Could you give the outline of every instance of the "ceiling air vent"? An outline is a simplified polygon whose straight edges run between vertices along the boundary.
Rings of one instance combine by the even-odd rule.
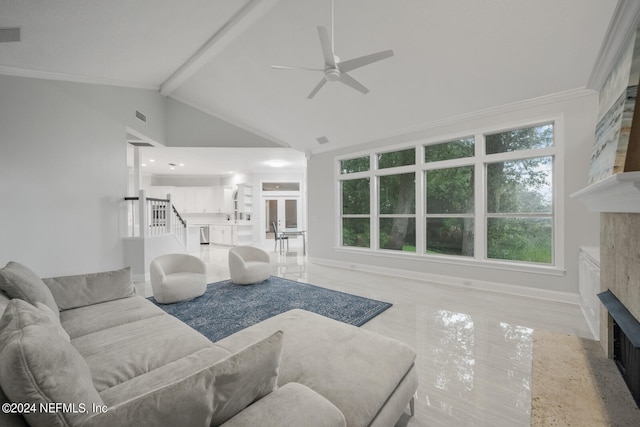
[[[145,123],[147,122],[147,118],[146,115],[137,110],[136,111],[136,118],[137,118],[143,122]]]
[[[147,142],[143,142],[129,141],[129,144],[133,145],[131,146],[142,147],[153,147],[155,146]]]
[[[20,27],[6,27],[4,28],[0,28],[0,43],[9,42],[20,42]]]
[[[329,142],[328,138],[325,136],[320,136],[322,137],[318,137],[317,140],[319,144],[325,144]]]

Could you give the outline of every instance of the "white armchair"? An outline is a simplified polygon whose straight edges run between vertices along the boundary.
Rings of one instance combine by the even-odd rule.
[[[206,289],[207,282],[206,273],[206,266],[202,259],[188,254],[177,253],[171,254],[163,255],[154,259],[150,265],[150,275],[152,288],[154,297],[157,302],[166,304],[191,299],[203,295]]]
[[[265,280],[269,278],[271,269],[269,253],[259,248],[250,246],[237,246],[230,249],[229,254],[229,266],[231,281],[236,284],[245,285],[257,283]]]

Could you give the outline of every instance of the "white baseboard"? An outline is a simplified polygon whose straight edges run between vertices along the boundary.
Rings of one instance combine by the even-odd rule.
[[[580,298],[579,294],[540,289],[495,282],[484,281],[472,279],[426,273],[413,271],[409,271],[366,264],[359,264],[351,262],[343,262],[329,259],[317,258],[309,258],[309,262],[334,267],[364,272],[381,274],[390,276],[454,286],[527,297],[575,305],[579,305]]]

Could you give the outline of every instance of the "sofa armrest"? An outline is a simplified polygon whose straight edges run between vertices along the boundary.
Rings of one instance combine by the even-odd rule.
[[[130,266],[122,269],[118,270],[87,274],[47,278],[42,280],[50,290],[57,305],[60,310],[66,310],[124,298],[137,295],[132,279]]]
[[[300,383],[289,383],[252,404],[223,424],[222,427],[249,427],[254,426],[269,427],[292,426],[319,427],[346,427],[346,422],[344,416],[335,405],[319,394]]]

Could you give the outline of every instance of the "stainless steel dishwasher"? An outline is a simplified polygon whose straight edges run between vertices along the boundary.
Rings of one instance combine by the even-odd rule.
[[[210,243],[209,236],[209,226],[207,225],[205,226],[200,226],[200,244],[203,245],[207,245]]]

